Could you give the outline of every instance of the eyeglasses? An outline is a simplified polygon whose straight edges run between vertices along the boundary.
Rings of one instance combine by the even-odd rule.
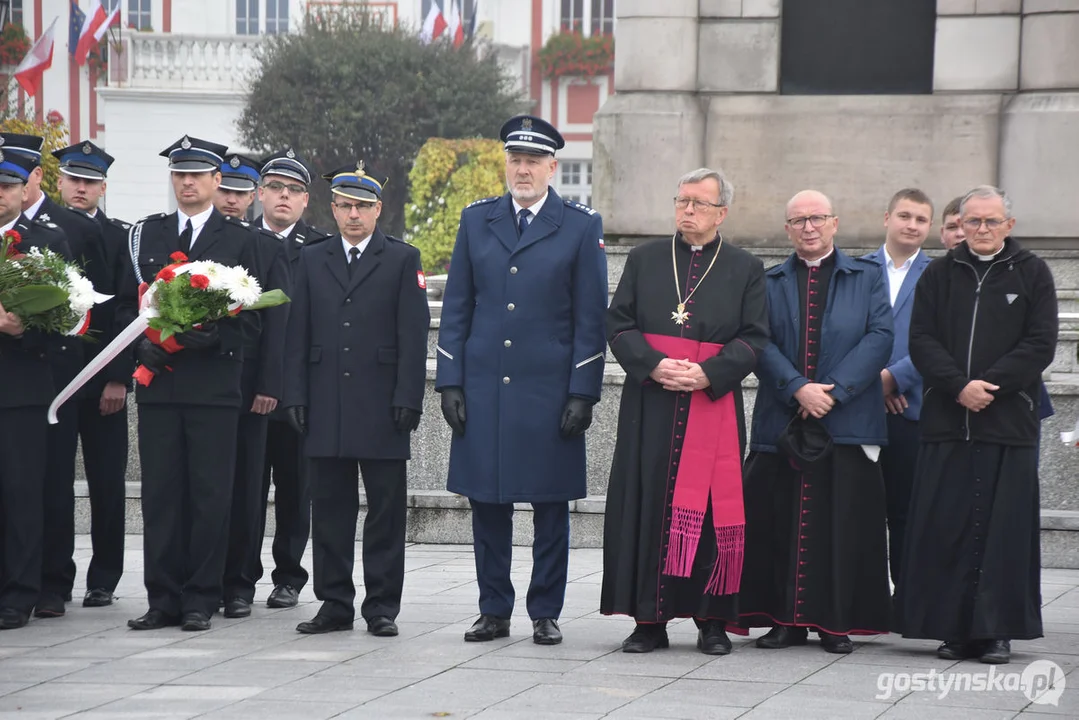
[[[814,228],[818,229],[824,226],[828,220],[835,215],[814,215],[787,219],[787,224],[794,229],[801,230],[805,228],[807,222]]]
[[[263,185],[264,188],[275,192],[281,192],[286,190],[292,194],[299,194],[306,193],[307,189],[303,185],[297,184],[287,184],[277,181],[273,181]]]
[[[722,203],[713,203],[699,199],[679,196],[674,198],[674,203],[676,208],[682,210],[686,209],[692,206],[696,209],[704,210],[706,209],[723,207]]]
[[[346,214],[351,214],[354,210],[362,212],[374,207],[376,203],[347,203],[333,202],[332,204],[341,211]]]
[[[973,233],[979,231],[983,224],[990,231],[994,231],[1001,227],[1007,221],[1002,219],[990,218],[985,219],[979,218],[967,218],[962,220],[962,224],[965,229]]]

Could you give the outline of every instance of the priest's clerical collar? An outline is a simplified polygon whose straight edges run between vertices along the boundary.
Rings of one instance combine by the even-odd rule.
[[[993,260],[998,256],[999,256],[1004,249],[1004,244],[994,253],[987,255],[983,255],[975,252],[968,246],[970,253],[974,258],[982,262],[989,262]]]
[[[721,240],[721,234],[718,232],[712,240],[703,245],[695,245],[690,243],[680,231],[678,236],[680,243],[693,252],[698,252],[704,249],[712,246]]]
[[[834,246],[825,255],[815,260],[806,260],[799,256],[799,260],[807,267],[820,267],[823,261],[832,257],[835,249]]]

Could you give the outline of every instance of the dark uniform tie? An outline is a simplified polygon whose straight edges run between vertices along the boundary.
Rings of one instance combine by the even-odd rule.
[[[193,232],[192,220],[188,219],[184,229],[179,236],[179,250],[186,255],[190,254]]]
[[[522,237],[529,224],[529,219],[532,213],[529,209],[522,208],[518,214],[518,223],[519,237]]]
[[[349,276],[352,277],[358,264],[358,260],[361,254],[359,248],[354,246],[349,249]]]

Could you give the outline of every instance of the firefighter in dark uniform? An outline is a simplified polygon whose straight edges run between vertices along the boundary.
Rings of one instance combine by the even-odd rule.
[[[207,630],[221,595],[237,444],[237,428],[242,407],[242,374],[245,325],[258,322],[257,313],[245,312],[174,336],[182,350],[172,355],[144,336],[134,343],[135,360],[154,374],[150,385],[137,387],[144,529],[144,581],[147,589],[149,609],[142,617],[127,621],[132,630],[145,630],[178,625],[189,631]],[[226,147],[186,135],[160,154],[168,158],[178,211],[146,217],[132,228],[130,243],[134,278],[128,278],[123,293],[135,293],[138,283],[151,282],[175,252],[183,252],[191,261],[204,260],[242,267],[265,285],[251,229],[219,213],[211,203],[221,179],[220,168]]]
[[[270,482],[274,485],[274,536],[272,546],[274,566],[270,576],[274,586],[267,599],[267,606],[273,608],[293,607],[297,604],[299,593],[308,581],[308,571],[301,565],[310,532],[310,499],[308,489],[308,461],[303,455],[300,436],[288,423],[284,408],[279,406],[269,417],[261,499],[261,521],[259,537],[264,537]],[[330,235],[304,222],[302,217],[309,200],[310,171],[304,161],[289,147],[263,159],[262,180],[258,193],[264,214],[255,219],[254,224],[280,238],[287,254],[290,277],[296,274],[302,248],[323,242]],[[252,577],[256,583],[263,575],[260,545],[251,555]]]
[[[131,356],[125,352],[87,384],[77,397],[77,424],[90,500],[92,555],[87,572],[83,607],[100,607],[112,604],[114,591],[123,573],[126,492],[125,488],[128,454],[128,421],[126,397],[130,389],[133,364]],[[65,204],[72,210],[85,213],[98,223],[103,236],[105,261],[114,279],[114,292],[128,268],[127,241],[130,224],[107,216],[98,206],[106,191],[107,173],[114,159],[94,143],[85,141],[51,153],[61,162],[58,188]],[[87,363],[123,329],[116,314],[116,298],[94,306],[92,320],[103,332],[83,347]]]
[[[261,323],[244,326],[249,332],[245,339],[242,386],[242,409],[239,421],[236,466],[223,585],[224,614],[228,619],[250,616],[256,583],[250,559],[252,554],[260,552],[262,544],[261,495],[264,457],[266,452],[268,415],[276,408],[282,393],[283,352],[289,308],[286,304],[257,312]],[[214,205],[222,214],[242,221],[254,199],[255,189],[260,179],[258,163],[241,155],[229,154],[221,166],[222,180],[215,194]],[[267,271],[267,283],[263,290],[278,289],[289,295],[288,267],[284,247],[274,234],[253,228],[260,265]]]
[[[46,411],[56,393],[48,346],[61,338],[25,328],[17,316],[0,306],[0,444],[0,631],[24,627],[40,595],[43,542],[43,488],[45,480],[48,437]],[[37,162],[32,158],[8,152],[0,146],[0,236],[12,230],[22,236],[16,251],[23,253],[34,247],[48,248],[70,260],[72,256],[63,233],[53,224],[40,220],[29,221],[22,214],[22,200],[26,183]]]
[[[563,641],[557,621],[564,602],[569,549],[569,501],[587,495],[584,432],[591,424],[593,404],[600,399],[606,341],[607,278],[601,217],[592,209],[560,197],[549,185],[558,165],[553,154],[565,144],[555,127],[537,117],[517,116],[500,130],[506,153],[507,195],[476,202],[463,210],[445,291],[437,352],[437,383],[444,416],[452,429],[448,490],[470,498],[481,617],[465,635],[466,642],[487,641],[508,635],[515,596],[510,577],[514,502],[532,503],[534,524],[533,568],[526,602],[536,644],[553,645]]]
[[[305,452],[312,461],[312,514],[315,594],[323,603],[313,620],[298,624],[298,632],[312,634],[353,628],[355,589],[352,577],[358,504],[357,463],[362,474],[368,509],[362,543],[365,598],[360,609],[369,633],[379,637],[396,636],[404,575],[405,531],[407,491],[406,461],[410,456],[410,435],[419,425],[426,377],[426,341],[430,320],[425,281],[417,248],[382,233],[377,227],[385,179],[361,161],[323,176],[331,183],[333,212],[340,233],[320,244],[304,248],[296,275],[286,354],[286,406],[290,420],[305,437]]]
[[[79,427],[78,403],[72,402],[61,407],[58,414],[59,424],[50,426],[46,479],[44,487],[44,517],[45,537],[43,553],[41,595],[35,609],[35,616],[43,619],[65,615],[65,602],[70,600],[76,573],[74,559],[74,479]],[[44,140],[41,136],[2,133],[3,147],[9,154],[18,154],[33,160],[36,164],[27,181],[22,213],[28,218],[55,224],[63,231],[74,257],[97,292],[112,295],[115,291],[115,279],[105,257],[105,246],[100,226],[83,212],[69,210],[57,204],[42,191],[41,150]],[[51,363],[57,392],[66,386],[82,368],[85,362],[85,342],[77,338],[70,338],[50,345]],[[91,312],[91,337],[108,340],[112,328],[105,325],[105,318]],[[84,388],[77,397],[82,398],[90,391]]]

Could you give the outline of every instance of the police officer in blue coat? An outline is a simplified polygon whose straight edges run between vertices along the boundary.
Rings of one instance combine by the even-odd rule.
[[[381,196],[386,179],[360,161],[322,176],[331,183],[333,213],[340,232],[321,243],[304,247],[295,277],[287,340],[285,405],[290,424],[305,438],[304,451],[311,460],[311,496],[315,595],[323,602],[314,619],[297,625],[297,632],[313,634],[352,629],[355,612],[353,572],[356,523],[359,508],[357,466],[362,476],[367,502],[362,548],[365,597],[360,609],[369,633],[377,637],[396,637],[404,577],[407,488],[406,462],[410,456],[410,435],[419,425],[426,380],[427,344],[430,316],[419,250],[385,234],[375,225],[382,209]]]
[[[453,430],[448,489],[471,499],[480,617],[465,635],[466,642],[485,641],[508,636],[515,595],[510,578],[513,502],[532,503],[534,520],[533,571],[526,601],[536,644],[554,645],[563,640],[557,621],[564,601],[569,547],[569,501],[586,496],[585,430],[591,425],[592,407],[600,398],[604,366],[607,277],[601,218],[594,210],[560,197],[549,185],[558,165],[553,153],[565,145],[557,129],[538,117],[514,116],[499,133],[505,144],[508,194],[475,202],[463,211],[444,296],[437,353],[437,382],[444,416]]]

